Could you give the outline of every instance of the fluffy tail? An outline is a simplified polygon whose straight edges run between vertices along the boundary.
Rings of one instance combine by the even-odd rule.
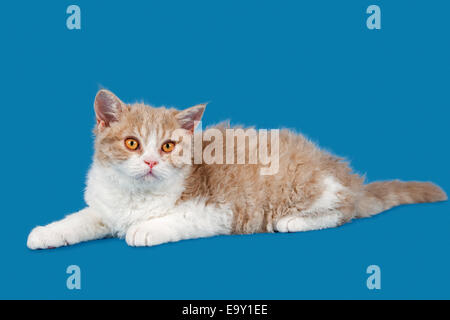
[[[447,195],[441,188],[434,184],[429,182],[403,182],[396,180],[395,181],[377,182],[371,183],[364,186],[363,193],[357,204],[357,217],[368,217],[374,215],[398,205],[407,204],[444,201],[447,200]]]

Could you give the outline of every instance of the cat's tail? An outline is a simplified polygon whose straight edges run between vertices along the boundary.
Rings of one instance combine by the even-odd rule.
[[[387,181],[370,183],[364,186],[363,194],[358,201],[357,206],[357,212],[356,216],[360,218],[374,215],[398,205],[406,204],[436,202],[447,200],[447,194],[438,186],[429,182],[403,182],[396,180],[393,181]]]

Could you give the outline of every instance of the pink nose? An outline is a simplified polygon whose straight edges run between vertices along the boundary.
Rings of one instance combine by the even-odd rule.
[[[143,161],[151,168],[152,168],[158,164],[158,161]]]

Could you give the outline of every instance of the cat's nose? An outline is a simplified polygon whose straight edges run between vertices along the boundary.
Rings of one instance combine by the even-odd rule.
[[[158,164],[158,161],[146,161],[144,160],[145,163],[151,168],[152,168]]]

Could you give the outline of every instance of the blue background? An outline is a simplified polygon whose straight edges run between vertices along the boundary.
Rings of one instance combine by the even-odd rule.
[[[294,234],[262,234],[246,236],[228,236],[186,241],[148,248],[131,248],[119,239],[102,240],[54,250],[33,252],[26,248],[27,235],[34,226],[50,222],[82,208],[85,177],[92,158],[93,99],[97,90],[103,85],[127,102],[142,100],[152,104],[185,107],[210,100],[203,124],[229,119],[236,123],[267,128],[290,127],[302,132],[325,148],[349,159],[357,172],[366,173],[369,181],[398,178],[405,180],[432,180],[450,192],[449,151],[449,85],[450,63],[448,1],[207,1],[77,1],[4,1],[0,10],[1,51],[0,58],[1,126],[2,148],[0,298],[32,298],[243,299],[358,298],[362,299],[423,298],[449,298],[450,277],[449,238],[450,216],[449,203],[423,204],[399,207],[370,219],[359,220],[336,229]],[[366,288],[366,267],[372,264],[380,265],[382,274],[382,290],[372,292]],[[66,267],[72,264],[80,265],[82,273],[82,289],[71,291],[66,288]],[[367,30],[365,9],[372,4],[379,4],[382,14],[382,30]],[[66,7],[78,3],[82,14],[82,31],[66,29]]]

